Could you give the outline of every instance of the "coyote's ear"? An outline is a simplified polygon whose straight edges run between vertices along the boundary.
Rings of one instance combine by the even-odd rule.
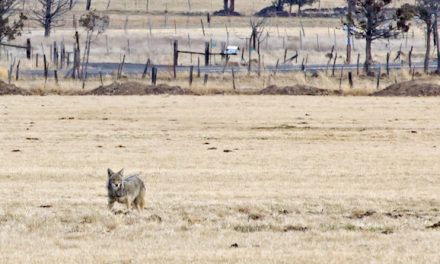
[[[108,177],[111,177],[114,173],[109,167],[107,171],[108,173]]]
[[[125,169],[121,169],[118,173],[119,175],[123,176],[124,170]]]

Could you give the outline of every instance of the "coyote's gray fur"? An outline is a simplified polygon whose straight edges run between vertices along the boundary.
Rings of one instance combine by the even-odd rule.
[[[142,180],[136,175],[132,175],[124,179],[123,173],[123,169],[116,173],[109,169],[108,170],[108,180],[107,184],[108,194],[108,207],[111,211],[115,202],[126,204],[128,210],[130,210],[133,204],[138,211],[143,210],[145,203],[144,198],[146,190],[145,186]]]

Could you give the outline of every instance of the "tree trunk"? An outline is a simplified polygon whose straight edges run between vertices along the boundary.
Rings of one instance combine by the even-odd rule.
[[[283,10],[283,0],[279,0],[277,1],[276,10],[278,12],[282,12]]]
[[[431,44],[432,26],[432,21],[430,20],[428,20],[426,24],[427,28],[426,32],[427,36],[426,41],[426,50],[424,64],[424,72],[427,73],[428,73],[429,69],[429,65],[431,49]]]
[[[229,1],[228,0],[224,0],[224,5],[223,9],[226,14],[228,11],[228,3]]]
[[[347,35],[347,64],[349,64],[351,63],[352,47],[352,31],[351,33],[353,26],[353,12],[354,6],[355,4],[353,0],[348,0],[348,12]]]
[[[46,9],[44,25],[45,31],[45,37],[49,37],[50,36],[51,26],[52,21],[51,20],[51,14],[52,0],[47,0],[46,3]]]
[[[439,15],[435,14],[434,28],[434,32],[436,41],[437,55],[437,74],[440,74],[440,44],[438,30],[438,16]]]
[[[366,39],[366,56],[364,66],[364,70],[367,75],[370,74],[370,67],[372,63],[373,59],[372,58],[372,49],[371,51],[372,40],[371,36],[367,36]]]
[[[91,7],[91,4],[92,0],[87,0],[86,7],[86,11],[89,11]]]
[[[230,13],[235,12],[235,0],[230,0],[230,4],[229,11],[232,12]]]

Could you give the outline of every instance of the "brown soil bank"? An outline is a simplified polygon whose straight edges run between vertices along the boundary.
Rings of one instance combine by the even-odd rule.
[[[341,95],[340,91],[322,89],[310,86],[304,85],[296,85],[292,86],[280,87],[273,85],[264,89],[259,92],[260,95],[294,95],[301,96],[299,95],[316,96]]]
[[[427,96],[440,96],[440,85],[425,82],[421,81],[409,81],[407,82],[397,83],[390,86],[380,91],[373,93],[372,96],[412,96],[416,97]]]
[[[169,86],[165,84],[160,84],[156,86],[145,85],[137,82],[129,82],[125,83],[113,83],[109,85],[105,86],[101,86],[97,88],[85,93],[85,95],[157,95],[161,94],[180,95],[193,95],[194,93],[188,90],[183,89],[178,86]]]
[[[6,83],[2,81],[0,81],[0,96],[5,95],[30,95],[32,94],[28,91],[11,84],[11,85]]]

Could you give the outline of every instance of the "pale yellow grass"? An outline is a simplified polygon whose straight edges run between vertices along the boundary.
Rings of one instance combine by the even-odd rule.
[[[440,242],[440,232],[426,227],[439,221],[439,148],[440,133],[439,100],[434,98],[263,97],[253,96],[183,97],[163,96],[157,97],[0,97],[0,104],[0,238],[2,263],[62,263],[66,262],[129,263],[209,263],[275,263],[340,263],[403,262],[434,263],[440,261],[436,245]],[[105,175],[106,168],[126,168],[127,172],[141,172],[148,189],[146,210],[142,214],[114,215],[106,210]],[[229,247],[236,242],[239,248]]]

